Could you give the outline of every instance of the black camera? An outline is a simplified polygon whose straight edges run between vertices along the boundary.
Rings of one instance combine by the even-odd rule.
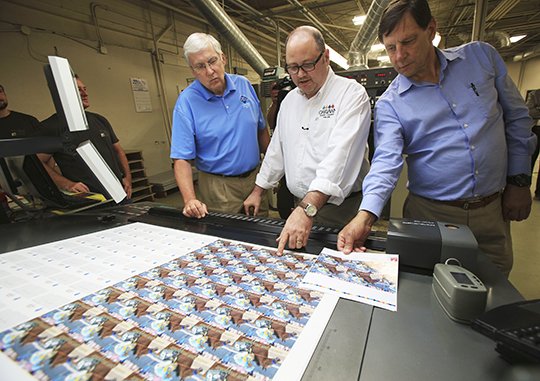
[[[292,80],[291,79],[288,75],[278,80],[276,84],[276,88],[279,90],[291,90],[295,88],[296,87]]]

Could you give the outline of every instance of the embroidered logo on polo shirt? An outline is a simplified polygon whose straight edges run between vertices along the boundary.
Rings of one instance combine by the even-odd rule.
[[[252,106],[250,106],[249,98],[243,95],[240,97],[240,101],[242,105],[241,107],[244,108],[248,109]]]
[[[319,111],[319,116],[323,118],[328,118],[332,117],[335,113],[335,107],[332,103],[331,105],[326,105],[322,107]]]

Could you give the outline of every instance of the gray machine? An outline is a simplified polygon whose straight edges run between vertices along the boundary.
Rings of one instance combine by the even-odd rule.
[[[400,254],[400,264],[412,269],[416,269],[420,272],[432,273],[436,263],[444,263],[450,257],[457,259],[463,267],[474,273],[477,269],[478,243],[468,226],[441,222],[400,219],[391,219],[389,223],[386,246],[386,252],[392,254]]]

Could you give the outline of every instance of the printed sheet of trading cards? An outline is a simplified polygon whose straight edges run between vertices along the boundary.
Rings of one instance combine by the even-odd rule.
[[[333,293],[341,297],[357,301],[393,311],[397,311],[397,300],[399,256],[395,254],[390,254],[355,252],[346,255],[334,250],[324,248],[317,257],[314,264],[303,278],[303,284],[306,288],[327,293]]]
[[[152,226],[153,237],[136,239],[153,239],[153,244],[137,245],[138,257],[146,255],[141,247],[151,248],[154,252],[164,245],[170,251],[170,238],[188,235],[190,250],[160,264],[149,266],[146,270],[122,279],[0,332],[0,351],[33,377],[40,380],[88,380],[92,379],[139,380],[271,380],[276,374],[323,297],[323,293],[299,287],[302,279],[313,263],[314,256],[291,253],[278,257],[273,249]],[[133,224],[114,229],[115,238],[120,233],[145,228],[146,224]],[[54,243],[55,247],[66,249],[75,242],[71,239]],[[52,243],[28,251],[49,253]],[[120,253],[125,261],[134,252],[123,246]],[[102,232],[82,237],[82,241],[94,245],[97,240],[87,238]],[[78,253],[85,253],[78,236]],[[20,258],[27,254],[23,249],[15,258]],[[115,254],[107,250],[109,258]]]

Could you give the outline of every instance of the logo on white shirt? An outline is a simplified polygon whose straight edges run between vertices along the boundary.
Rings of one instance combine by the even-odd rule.
[[[319,116],[323,118],[328,118],[332,117],[335,113],[335,107],[332,103],[331,105],[324,105],[319,111]]]

